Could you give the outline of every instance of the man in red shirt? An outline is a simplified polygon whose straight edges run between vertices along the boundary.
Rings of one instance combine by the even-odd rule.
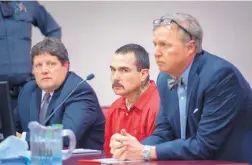
[[[104,149],[107,155],[110,156],[110,149],[109,145],[111,136],[116,133],[120,133],[121,129],[125,129],[129,133],[134,136],[139,140],[142,140],[146,137],[152,134],[155,128],[155,121],[157,113],[159,109],[160,101],[159,94],[156,85],[154,81],[149,79],[149,70],[150,66],[149,61],[149,55],[147,51],[141,46],[136,44],[128,44],[123,46],[116,50],[113,56],[112,60],[112,64],[110,65],[112,86],[115,94],[121,96],[111,105],[109,109],[105,127],[105,138]]]

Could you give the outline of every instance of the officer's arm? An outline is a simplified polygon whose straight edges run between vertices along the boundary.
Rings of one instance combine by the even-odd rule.
[[[33,17],[33,25],[38,27],[43,35],[47,37],[50,37],[61,38],[61,28],[56,22],[50,14],[51,13],[48,13],[44,6],[35,1],[30,1],[31,5],[30,8],[33,10],[30,10]]]

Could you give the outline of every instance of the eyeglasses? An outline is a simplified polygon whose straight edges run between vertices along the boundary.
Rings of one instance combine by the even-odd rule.
[[[161,25],[171,25],[171,23],[174,23],[181,29],[186,33],[189,35],[191,41],[193,39],[193,35],[187,30],[176,21],[172,19],[163,17],[159,19],[155,19],[153,22],[154,27],[157,27]]]

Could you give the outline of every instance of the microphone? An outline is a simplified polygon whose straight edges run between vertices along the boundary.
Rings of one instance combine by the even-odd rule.
[[[43,124],[44,126],[51,118],[58,110],[60,107],[71,95],[79,86],[80,85],[84,82],[85,82],[94,78],[95,77],[93,73],[89,74],[86,78],[87,79],[84,79],[78,83],[75,87],[66,97],[55,109],[44,121]]]

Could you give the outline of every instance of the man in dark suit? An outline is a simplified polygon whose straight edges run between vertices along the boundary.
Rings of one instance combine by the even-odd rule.
[[[105,119],[100,107],[96,94],[90,85],[86,82],[80,83],[83,79],[74,73],[69,71],[69,62],[67,50],[63,44],[59,39],[49,38],[45,38],[44,40],[35,45],[32,49],[31,53],[33,65],[33,72],[35,79],[27,83],[22,90],[18,98],[18,106],[15,112],[15,121],[18,134],[19,137],[21,132],[24,137],[26,133],[26,139],[29,140],[29,134],[28,123],[31,121],[39,121],[41,124],[46,123],[45,125],[59,124],[63,124],[63,128],[72,130],[75,134],[77,142],[77,147],[96,149],[102,149],[104,141],[104,133]],[[56,109],[58,111],[48,119],[49,115],[55,111]],[[68,99],[64,99],[74,90],[75,90]],[[58,107],[63,101],[63,104],[57,109]]]
[[[124,159],[167,160],[192,160],[203,159],[222,160],[252,163],[252,156],[251,152],[252,140],[252,94],[250,86],[235,66],[221,58],[202,50],[202,30],[197,20],[188,14],[176,13],[177,14],[164,16],[154,21],[154,36],[153,41],[155,48],[155,59],[160,71],[157,82],[161,100],[161,107],[156,122],[156,128],[153,134],[145,139],[140,143],[123,129],[120,134],[115,134],[111,139],[111,152],[115,158]]]

